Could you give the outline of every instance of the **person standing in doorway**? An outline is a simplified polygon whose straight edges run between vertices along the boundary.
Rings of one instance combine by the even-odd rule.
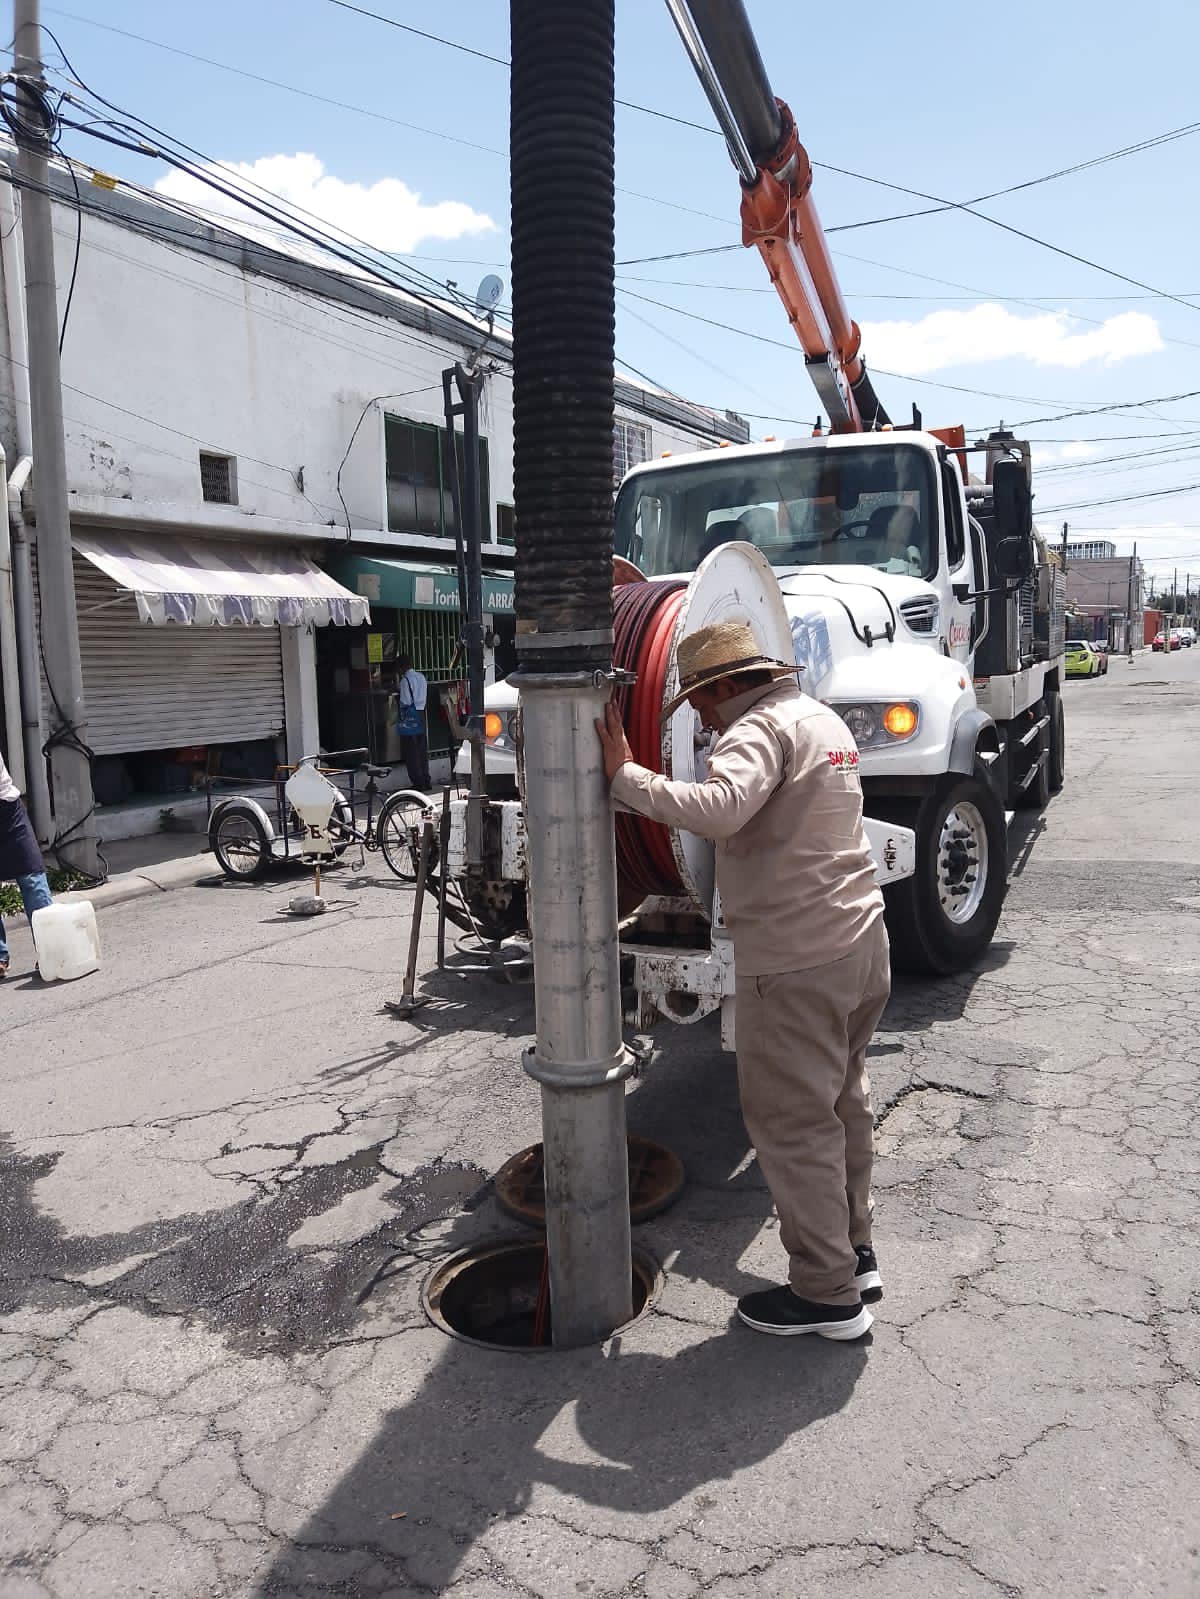
[[[40,849],[28,820],[20,794],[4,763],[0,757],[0,882],[16,881],[27,917],[31,919],[34,911],[51,905],[52,898]],[[10,961],[3,920],[0,918],[0,981],[8,975]]]
[[[717,886],[735,954],[737,1062],[743,1117],[777,1211],[790,1266],[788,1283],[742,1297],[738,1317],[757,1331],[785,1336],[812,1333],[838,1341],[859,1338],[873,1323],[865,1303],[882,1298],[882,1283],[872,1241],[873,1122],[865,1053],[890,993],[890,963],[882,900],[863,826],[857,747],[847,727],[835,713],[799,690],[795,666],[764,658],[748,625],[729,621],[702,628],[678,644],[679,693],[663,710],[664,721],[686,699],[717,739],[709,755],[707,778],[696,783],[671,780],[634,763],[615,705],[597,725],[613,798],[637,814],[715,840]]]
[[[409,657],[402,655],[397,658],[398,684],[397,688],[398,730],[402,756],[410,785],[427,794],[432,786],[429,765],[427,726],[426,722],[428,686],[426,676],[416,669]]]

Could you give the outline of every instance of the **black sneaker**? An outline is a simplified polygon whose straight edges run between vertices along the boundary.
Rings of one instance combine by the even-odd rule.
[[[870,1245],[855,1246],[857,1265],[854,1282],[859,1289],[864,1303],[872,1304],[881,1300],[883,1296],[882,1280],[874,1250]]]
[[[811,1302],[795,1294],[788,1285],[784,1285],[743,1296],[737,1303],[737,1314],[744,1323],[757,1331],[780,1336],[789,1336],[813,1333],[832,1340],[852,1340],[861,1337],[872,1326],[873,1317],[860,1301],[849,1305],[828,1305]]]

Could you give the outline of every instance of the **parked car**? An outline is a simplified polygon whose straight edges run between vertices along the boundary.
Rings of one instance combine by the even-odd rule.
[[[1065,676],[1070,677],[1093,677],[1100,674],[1101,668],[1098,656],[1089,641],[1081,640],[1068,640],[1065,644]]]
[[[1178,629],[1181,645],[1185,648],[1190,648],[1196,642],[1196,631],[1189,626]]]
[[[1164,634],[1160,631],[1155,637],[1152,643],[1152,651],[1159,652],[1165,652],[1167,648],[1164,638]],[[1182,642],[1178,631],[1171,630],[1168,648],[1172,651],[1182,648]]]
[[[1098,659],[1100,675],[1107,674],[1109,662],[1109,649],[1107,643],[1102,641],[1089,641],[1091,649]]]

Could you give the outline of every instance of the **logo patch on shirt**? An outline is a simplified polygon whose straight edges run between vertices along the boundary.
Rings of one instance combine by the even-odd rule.
[[[859,752],[855,749],[840,748],[828,751],[829,762],[832,766],[839,769],[856,769],[859,764]]]

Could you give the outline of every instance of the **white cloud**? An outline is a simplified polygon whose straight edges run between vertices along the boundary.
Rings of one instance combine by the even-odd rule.
[[[1035,469],[1053,464],[1061,464],[1085,461],[1102,453],[1103,447],[1099,444],[1086,441],[1073,441],[1061,445],[1045,444],[1033,439],[1032,444]]]
[[[1095,360],[1109,364],[1163,348],[1156,320],[1143,312],[1125,312],[1109,318],[1099,326],[1076,332],[1079,322],[1064,311],[1022,315],[1000,305],[984,303],[965,310],[939,310],[919,320],[864,323],[862,343],[870,361],[879,367],[918,375],[956,366],[1015,358],[1026,359],[1039,366],[1078,367]]]
[[[387,177],[367,186],[329,175],[317,155],[302,153],[266,156],[252,162],[207,165],[204,170],[250,198],[290,212],[309,229],[322,226],[365,241],[381,251],[409,252],[428,239],[449,240],[494,230],[494,220],[459,201],[446,200],[428,204],[401,180]],[[272,225],[246,207],[186,173],[174,172],[155,183],[156,192],[199,209],[227,217],[262,233]],[[285,203],[281,206],[260,194],[263,188]]]

